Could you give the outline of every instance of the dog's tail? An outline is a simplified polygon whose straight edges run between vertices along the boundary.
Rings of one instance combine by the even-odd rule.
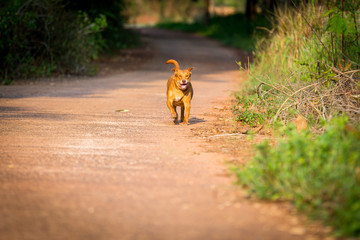
[[[176,71],[180,69],[178,62],[176,60],[170,59],[171,60],[167,60],[166,63],[167,64],[168,64],[172,63],[174,66],[174,68],[170,71]]]

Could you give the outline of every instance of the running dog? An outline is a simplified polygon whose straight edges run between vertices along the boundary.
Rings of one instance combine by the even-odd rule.
[[[169,109],[171,114],[171,118],[173,118],[175,124],[178,120],[178,114],[175,107],[180,106],[181,108],[181,112],[180,123],[188,125],[189,116],[190,112],[191,104],[191,100],[193,96],[193,89],[191,83],[191,71],[194,67],[191,67],[185,70],[181,70],[177,61],[172,59],[166,61],[166,64],[173,64],[174,68],[170,70],[175,72],[168,80],[167,85],[167,105]]]

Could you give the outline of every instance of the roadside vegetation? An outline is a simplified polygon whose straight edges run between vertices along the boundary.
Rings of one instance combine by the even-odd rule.
[[[255,61],[248,70],[250,80],[243,94],[259,98],[255,105],[268,108],[276,106],[277,110],[272,114],[265,116],[266,120],[273,122],[278,120],[288,122],[300,114],[310,120],[309,122],[316,124],[324,120],[326,121],[341,113],[347,115],[352,122],[356,123],[360,121],[360,111],[358,75],[360,58],[359,3],[350,0],[342,6],[337,3],[328,3],[329,6],[308,4],[295,8],[286,7],[276,10],[274,16],[274,26],[267,37],[258,42],[255,51]],[[237,99],[241,104],[242,99]]]
[[[341,236],[360,237],[360,77],[359,73],[360,53],[360,22],[359,2],[351,0],[328,1],[324,4],[312,3],[288,6],[275,10],[272,29],[268,30],[268,36],[257,42],[255,50],[255,60],[248,69],[249,79],[242,91],[235,94],[236,103],[233,108],[235,120],[254,127],[264,125],[277,129],[278,141],[262,143],[256,147],[256,156],[245,165],[232,167],[232,169],[238,178],[238,183],[249,190],[250,194],[266,199],[292,201],[297,208],[306,212],[310,217],[322,220],[334,229],[334,235]],[[300,126],[298,119],[302,119]]]
[[[0,5],[0,82],[7,84],[17,78],[45,77],[55,74],[77,74],[94,75],[97,70],[95,65],[91,64],[92,60],[96,59],[101,52],[117,48],[127,47],[138,42],[135,35],[127,32],[122,26],[125,18],[120,13],[124,5],[123,0],[112,1],[108,0],[102,1],[92,0],[88,1],[46,0],[4,0]]]
[[[325,131],[321,134],[313,134],[308,130],[298,132],[294,126],[288,127],[279,132],[279,141],[274,145],[267,141],[256,146],[256,156],[249,162],[243,166],[237,166],[232,168],[237,177],[238,184],[247,188],[250,194],[264,199],[280,201],[290,201],[300,210],[308,214],[311,218],[321,220],[332,227],[335,235],[359,237],[360,231],[360,157],[360,132],[355,129],[349,129],[347,117],[338,117],[333,119],[324,125]]]

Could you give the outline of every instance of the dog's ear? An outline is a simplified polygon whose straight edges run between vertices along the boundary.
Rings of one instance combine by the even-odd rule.
[[[175,71],[175,68],[174,68],[172,69],[171,70],[171,71]]]
[[[192,67],[191,67],[186,70],[189,71],[190,71],[194,68]]]

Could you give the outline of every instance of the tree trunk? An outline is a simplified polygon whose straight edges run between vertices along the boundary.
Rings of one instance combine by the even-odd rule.
[[[165,20],[165,0],[160,0],[160,22],[164,22]]]
[[[247,0],[246,3],[246,10],[245,14],[248,19],[252,20],[256,19],[256,6],[257,0]]]
[[[210,23],[210,0],[205,0],[205,24],[207,27]]]
[[[265,0],[265,6],[266,10],[268,10],[272,12],[275,8],[276,6],[276,1],[274,0]]]

